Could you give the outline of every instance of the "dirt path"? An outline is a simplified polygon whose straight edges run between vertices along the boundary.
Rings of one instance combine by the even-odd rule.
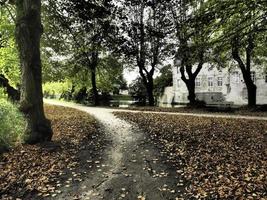
[[[197,113],[192,113],[174,112],[166,112],[148,111],[142,111],[126,109],[107,108],[99,108],[99,109],[108,111],[109,112],[125,112],[140,113],[138,112],[147,113],[159,114],[172,115],[188,116],[205,117],[211,117],[220,118],[239,119],[258,120],[262,120],[267,121],[267,117],[257,116],[236,115],[219,114],[213,113],[215,114]],[[77,106],[76,104],[72,103],[65,102],[61,102],[56,100],[45,100],[46,104],[47,103],[58,105],[63,105],[63,104],[67,106]],[[80,107],[83,107],[81,104]]]
[[[125,121],[119,119],[114,116],[111,109],[95,108],[57,102],[54,104],[72,107],[89,113],[95,117],[101,124],[104,132],[111,142],[111,145],[106,148],[102,162],[96,164],[99,166],[82,182],[65,190],[61,195],[52,199],[89,199],[96,200],[100,199],[113,200],[125,199],[132,200],[138,199],[145,200],[167,200],[171,199],[175,200],[183,192],[184,188],[183,180],[181,179],[179,174],[175,171],[163,160],[159,150],[154,147],[154,146],[137,127]]]
[[[71,107],[87,112],[95,117],[99,121],[102,126],[102,130],[109,142],[104,152],[104,157],[95,163],[97,168],[90,171],[88,176],[84,177],[83,181],[63,190],[62,194],[53,199],[63,200],[64,199],[89,199],[96,200],[100,199],[111,200],[117,200],[121,199],[134,200],[138,199],[145,200],[177,200],[185,191],[186,182],[182,178],[183,170],[175,171],[170,162],[168,162],[168,158],[164,157],[164,152],[156,148],[143,132],[139,130],[136,126],[115,117],[112,112],[116,111],[133,112],[141,112],[139,111],[120,110],[112,109],[87,107],[80,105],[55,101],[46,101],[46,103]],[[217,115],[184,113],[164,113],[160,114],[175,115],[183,115],[207,117],[230,118],[261,120],[267,120],[267,118],[262,117]],[[161,113],[159,112],[142,112],[145,113]],[[90,152],[85,152],[85,154],[90,154]]]

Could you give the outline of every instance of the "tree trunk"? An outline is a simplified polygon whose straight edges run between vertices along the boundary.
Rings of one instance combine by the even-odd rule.
[[[149,106],[153,106],[155,105],[155,101],[153,92],[154,88],[153,78],[149,77],[151,78],[148,78],[147,86],[146,86],[148,98],[149,104]]]
[[[256,99],[257,89],[256,85],[252,83],[253,84],[247,84],[246,87],[247,85],[248,99],[248,107],[255,107],[256,105]]]
[[[98,51],[96,50],[95,49],[92,53],[91,61],[90,65],[91,77],[92,90],[93,94],[93,100],[92,98],[94,106],[98,106],[99,104],[99,97],[97,88],[96,79],[96,69],[98,65]]]
[[[144,86],[145,86],[148,99],[149,103],[149,106],[154,106],[155,104],[154,93],[153,95],[154,90],[154,86],[153,73],[147,73],[147,71],[145,76],[145,73],[142,71],[145,69],[144,64],[144,62],[138,62],[139,72],[140,75],[142,79]]]
[[[96,73],[96,68],[92,69],[91,70],[91,82],[92,86],[93,98],[93,104],[96,106],[100,105],[99,104],[99,98],[96,82],[96,75],[95,71]]]
[[[189,96],[188,94],[189,105],[194,106],[196,102],[195,87],[195,79],[191,80],[188,80],[186,83],[186,85],[188,90]]]
[[[46,141],[50,141],[52,137],[52,131],[50,121],[45,118],[43,106],[42,79],[42,71],[40,55],[40,38],[43,30],[41,22],[41,0],[17,0],[16,3],[17,14],[16,29],[16,39],[17,41],[20,59],[22,76],[21,95],[21,100],[20,104],[21,111],[25,114],[27,121],[27,125],[25,135],[25,143],[33,144]]]
[[[181,67],[180,70],[181,74],[181,78],[184,82],[186,85],[188,91],[188,95],[189,105],[194,106],[196,102],[195,87],[195,81],[196,77],[201,69],[202,68],[202,64],[200,68],[199,66],[198,68],[194,74],[192,72],[192,67],[187,66],[187,68],[188,80],[185,75],[185,71],[184,67]]]
[[[246,49],[246,65],[243,61],[239,54],[239,39],[238,37],[234,38],[232,45],[232,55],[234,59],[238,64],[242,72],[243,78],[247,88],[248,98],[248,107],[255,107],[256,105],[256,97],[257,87],[254,83],[251,76],[251,58],[254,47],[253,39],[251,35],[248,38],[248,45]]]

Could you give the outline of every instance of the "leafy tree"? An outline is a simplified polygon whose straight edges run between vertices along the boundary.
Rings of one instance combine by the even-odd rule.
[[[146,89],[149,103],[150,106],[153,106],[155,102],[153,94],[154,86],[154,80],[153,78],[157,65],[161,63],[167,54],[166,48],[167,44],[168,26],[170,25],[170,21],[165,11],[166,11],[165,4],[162,3],[162,1],[152,1],[144,0],[140,1],[132,0],[130,1],[124,1],[121,6],[119,14],[118,14],[120,22],[120,32],[123,39],[121,45],[119,45],[120,51],[124,56],[127,60],[129,64],[138,68],[139,72]]]
[[[114,56],[108,55],[101,59],[100,60],[98,68],[98,75],[97,80],[99,87],[100,91],[103,93],[108,93],[112,92],[114,93],[118,92],[121,88],[125,87],[125,83],[127,86],[127,84],[123,77],[123,67],[122,63],[117,60]]]
[[[21,110],[25,115],[27,119],[26,135],[25,140],[28,143],[32,144],[45,141],[50,141],[52,137],[52,131],[50,121],[45,118],[43,106],[42,79],[42,68],[40,56],[40,39],[43,29],[41,22],[41,0],[17,0],[15,2],[17,14],[16,23],[16,39],[18,46],[21,68],[22,72],[21,99],[21,104],[20,106]]]
[[[266,57],[263,52],[265,48],[263,44],[266,42],[266,29],[267,31],[266,15],[267,1],[256,1],[244,0],[226,1],[222,2],[210,0],[205,3],[209,9],[208,15],[214,15],[214,23],[210,24],[212,28],[217,27],[212,42],[214,45],[228,52],[231,52],[232,58],[235,60],[242,72],[244,81],[246,85],[248,93],[248,106],[253,107],[256,105],[256,98],[257,88],[251,77],[251,70],[252,64],[256,64],[263,56]]]
[[[209,38],[211,34],[209,29],[207,28],[210,20],[210,16],[205,15],[205,9],[204,5],[203,0],[199,1],[193,0],[172,0],[170,4],[169,4],[171,12],[172,12],[173,24],[175,32],[175,38],[177,46],[176,51],[176,63],[180,69],[182,79],[186,85],[189,94],[188,98],[190,105],[196,105],[195,84],[195,80],[202,68],[204,63],[207,61],[206,54],[209,49],[209,46],[207,42],[207,38]]]
[[[18,55],[17,50],[15,44],[14,32],[15,26],[15,20],[13,15],[14,9],[14,5],[5,4],[0,7],[0,72],[1,76],[7,78],[9,83],[11,87],[15,87],[19,84],[20,80],[20,71],[18,59]]]
[[[103,50],[105,41],[107,37],[107,34],[111,33],[110,19],[110,15],[112,7],[112,1],[106,0],[95,2],[83,0],[78,1],[69,1],[59,2],[49,1],[50,8],[52,9],[53,13],[61,27],[68,31],[68,35],[71,36],[67,38],[72,42],[72,46],[74,46],[75,52],[73,52],[73,57],[76,63],[78,62],[81,66],[85,66],[90,72],[90,77],[93,94],[94,104],[97,105],[98,103],[98,97],[97,82],[96,77],[97,67],[99,63],[100,55]]]

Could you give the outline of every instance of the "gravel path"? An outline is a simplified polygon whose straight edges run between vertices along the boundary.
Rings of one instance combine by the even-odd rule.
[[[54,199],[89,199],[96,200],[100,199],[111,200],[117,200],[121,199],[134,200],[140,199],[141,200],[176,200],[183,192],[185,187],[179,174],[163,160],[161,154],[137,127],[123,120],[116,118],[111,112],[115,110],[108,109],[87,107],[75,104],[46,101],[55,105],[62,105],[78,109],[89,113],[95,117],[101,124],[104,132],[111,142],[106,151],[102,162],[98,163],[99,167],[95,170],[82,182],[78,185],[68,189]]]
[[[204,117],[211,117],[220,118],[239,119],[258,120],[262,120],[267,121],[267,117],[257,116],[236,115],[219,114],[213,113],[215,114],[197,113],[192,113],[174,112],[165,112],[147,111],[142,111],[126,109],[107,108],[98,108],[98,109],[110,112],[126,112],[139,113],[137,112],[148,113],[160,114],[171,115],[189,116]],[[79,106],[77,104],[66,102],[62,102],[54,100],[45,100],[46,104],[47,103],[58,105],[73,106]],[[86,106],[80,105],[79,105],[80,107],[84,107]]]

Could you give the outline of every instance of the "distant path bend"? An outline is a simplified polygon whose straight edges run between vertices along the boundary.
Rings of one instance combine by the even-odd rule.
[[[262,120],[267,121],[267,117],[255,116],[239,115],[235,115],[217,114],[197,113],[193,113],[173,112],[168,112],[148,111],[142,111],[126,109],[106,108],[97,108],[98,111],[111,112],[109,113],[116,112],[123,112],[140,113],[140,112],[144,113],[159,114],[171,115],[190,116],[202,117],[215,118],[221,118],[238,119],[257,120]],[[54,100],[45,100],[45,103],[57,105],[72,107],[77,109],[82,110],[85,108],[95,108],[93,107],[87,107],[83,105],[79,104],[72,103]]]

